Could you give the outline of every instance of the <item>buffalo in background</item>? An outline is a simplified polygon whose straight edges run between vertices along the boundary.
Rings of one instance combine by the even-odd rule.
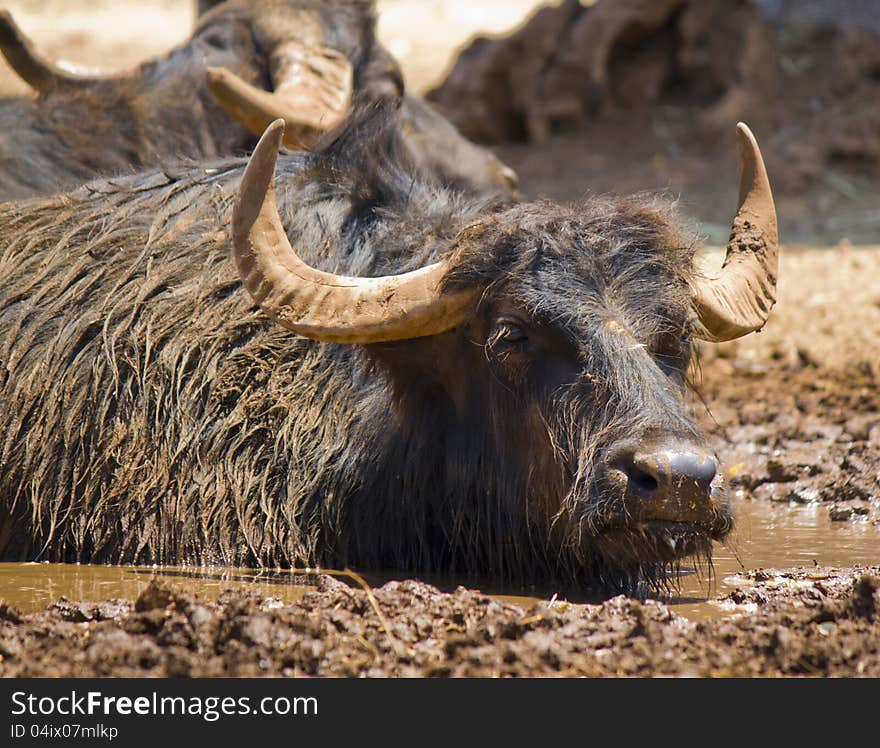
[[[375,106],[389,99],[403,98],[400,121],[408,156],[419,167],[451,183],[480,190],[513,192],[517,176],[488,151],[464,139],[451,124],[421,100],[406,93],[399,65],[375,38],[375,9],[373,0],[229,0],[224,3],[201,3],[202,15],[190,40],[166,54],[125,72],[105,76],[83,75],[43,58],[6,12],[0,14],[0,47],[10,64],[39,94],[36,99],[18,98],[0,101],[0,201],[67,190],[98,176],[119,175],[170,164],[179,159],[206,159],[248,153],[267,124],[278,116],[286,120],[288,147],[309,147],[326,131],[339,123],[353,108]]]

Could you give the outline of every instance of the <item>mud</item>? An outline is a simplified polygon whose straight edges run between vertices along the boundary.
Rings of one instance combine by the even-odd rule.
[[[832,521],[864,521],[877,529],[878,557],[880,561],[880,377],[869,367],[825,368],[804,359],[791,366],[736,359],[718,358],[702,366],[696,390],[705,403],[700,416],[705,430],[712,433],[715,446],[727,466],[730,484],[738,500],[766,500],[778,502],[821,505]]]
[[[599,605],[540,603],[527,610],[463,588],[447,594],[418,581],[390,582],[369,594],[322,575],[318,589],[292,605],[239,592],[225,594],[216,602],[205,602],[154,582],[136,600],[81,604],[63,600],[41,613],[25,615],[0,604],[0,675],[7,677],[182,677],[337,676],[341,677],[688,676],[736,677],[757,676],[880,677],[880,567],[845,571],[826,569],[753,572],[724,602],[740,612],[723,619],[693,623],[655,601],[615,597]]]

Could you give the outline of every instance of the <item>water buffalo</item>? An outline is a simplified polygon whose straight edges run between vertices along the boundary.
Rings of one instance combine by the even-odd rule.
[[[344,118],[353,106],[367,107],[390,98],[404,97],[401,122],[412,159],[454,183],[482,190],[515,191],[516,175],[490,152],[469,142],[424,101],[405,93],[400,67],[375,38],[375,12],[373,0],[229,0],[205,12],[191,38],[181,46],[130,71],[98,76],[74,72],[41,56],[5,11],[0,12],[0,49],[17,72],[40,93],[36,99],[16,98],[0,102],[0,200],[47,194],[76,186],[96,176],[122,174],[179,160],[245,154],[272,118],[283,117],[287,123],[288,147],[306,147]]]
[[[27,204],[0,204],[0,434],[0,553],[3,557],[101,562],[299,564],[487,576],[499,580],[630,589],[664,581],[684,557],[705,557],[733,525],[722,473],[682,403],[693,338],[727,341],[763,327],[775,298],[777,243],[775,209],[759,150],[747,128],[740,126],[741,195],[723,270],[715,280],[698,275],[692,264],[696,244],[663,200],[648,197],[592,198],[574,205],[470,197],[421,178],[401,157],[400,127],[384,108],[353,123],[316,151],[279,155],[281,121],[270,126],[249,162],[229,160],[171,175],[162,171]]]

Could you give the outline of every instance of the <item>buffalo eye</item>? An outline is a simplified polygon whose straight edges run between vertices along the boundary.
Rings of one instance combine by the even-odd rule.
[[[495,340],[510,344],[522,343],[528,339],[525,329],[523,324],[516,319],[501,319],[497,322],[495,334],[492,336]]]
[[[206,44],[217,49],[224,50],[230,47],[229,41],[226,34],[219,30],[203,35],[203,39]]]
[[[654,355],[662,370],[668,375],[682,376],[690,360],[692,347],[691,332],[689,328],[678,335],[668,335],[661,339],[654,348]]]

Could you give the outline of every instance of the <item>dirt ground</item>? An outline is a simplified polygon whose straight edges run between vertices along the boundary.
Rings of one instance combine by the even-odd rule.
[[[326,576],[319,579],[319,589],[293,605],[232,591],[210,603],[157,583],[135,600],[85,603],[63,600],[42,612],[25,615],[0,602],[0,676],[251,676],[255,675],[478,676],[880,676],[880,565],[868,568],[754,569],[743,575],[743,586],[719,600],[732,614],[719,620],[693,622],[661,603],[615,597],[601,604],[544,603],[529,610],[463,589],[447,593],[417,581],[391,582],[369,593]],[[785,193],[778,200],[783,243],[778,303],[764,331],[735,342],[701,348],[693,407],[726,463],[738,500],[813,503],[836,522],[863,522],[876,530],[880,558],[880,191],[848,172],[830,173],[807,193]],[[682,212],[694,219],[709,244],[724,244],[736,197],[736,169],[733,150],[724,168],[703,161],[698,147],[677,153],[664,139],[661,126],[640,139],[622,131],[616,151],[611,136],[585,130],[557,134],[540,144],[504,144],[498,152],[520,172],[525,197],[544,195],[570,200],[588,192],[664,189],[681,197]],[[6,6],[47,53],[90,65],[124,67],[186,38],[194,15],[188,3],[57,0],[7,1]],[[382,1],[382,37],[402,62],[412,88],[424,92],[441,78],[457,48],[478,28],[499,32],[515,26],[538,2],[518,0],[482,2]],[[0,70],[0,93],[23,93],[8,70]],[[705,256],[707,270],[718,266],[721,253],[711,248]]]
[[[876,530],[878,558],[880,562],[880,390],[878,373],[866,366],[850,366],[843,369],[828,368],[805,354],[799,361],[785,364],[736,358],[718,358],[704,363],[697,375],[699,400],[693,407],[706,432],[712,434],[716,450],[723,458],[731,485],[739,500],[763,500],[825,506],[832,521],[868,520]]]

